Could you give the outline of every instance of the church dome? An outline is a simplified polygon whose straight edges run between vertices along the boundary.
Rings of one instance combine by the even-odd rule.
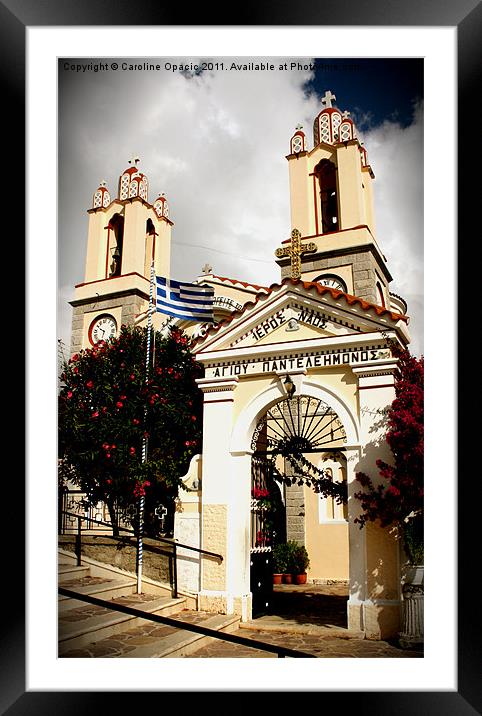
[[[119,181],[119,199],[124,200],[138,196],[147,202],[148,198],[148,181],[146,176],[138,170],[136,164],[139,160],[138,158],[134,158],[128,162],[133,166],[128,167],[122,174]]]
[[[290,154],[297,154],[303,152],[307,150],[306,140],[306,136],[302,130],[302,126],[298,125],[295,130],[297,130],[291,138],[290,143]]]
[[[322,110],[316,118],[314,122],[314,142],[315,146],[321,142],[329,144],[333,144],[339,141],[339,129],[342,122],[342,114],[338,109],[330,107]]]
[[[110,194],[106,186],[106,181],[101,181],[98,187],[93,196],[93,203],[92,208],[96,209],[99,208],[105,208],[109,206],[111,202]]]
[[[325,106],[315,119],[313,127],[314,141],[315,146],[320,143],[332,144],[349,141],[356,138],[356,129],[353,120],[349,118],[349,111],[342,111],[332,105],[332,100],[336,100],[336,96],[329,91],[327,91],[321,101]]]
[[[158,197],[154,203],[153,207],[158,217],[160,218],[162,217],[169,218],[169,207],[168,203],[164,194],[162,192]]]

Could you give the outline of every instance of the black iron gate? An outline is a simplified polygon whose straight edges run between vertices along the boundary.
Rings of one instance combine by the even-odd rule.
[[[268,454],[259,454],[252,457],[251,481],[251,537],[250,560],[250,582],[252,597],[252,607],[253,617],[270,612],[272,599],[273,585],[273,573],[272,550],[274,542],[286,540],[286,533],[285,510],[280,490],[273,477],[273,460]]]

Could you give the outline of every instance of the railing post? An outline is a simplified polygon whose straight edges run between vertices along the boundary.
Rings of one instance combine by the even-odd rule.
[[[173,553],[173,581],[174,595],[173,593],[174,598],[178,598],[177,583],[177,546],[175,542],[174,541],[173,548],[174,546]]]
[[[77,527],[76,544],[77,566],[81,566],[81,519],[82,519],[79,515],[77,518]]]

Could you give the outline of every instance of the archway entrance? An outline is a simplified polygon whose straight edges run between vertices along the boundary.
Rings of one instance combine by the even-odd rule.
[[[253,597],[253,618],[272,613],[290,600],[279,598],[290,590],[282,589],[273,591],[273,549],[288,541],[297,542],[308,550],[311,565],[310,584],[348,581],[348,524],[346,506],[332,497],[339,492],[337,483],[346,480],[346,464],[343,451],[347,439],[344,425],[335,411],[325,400],[305,395],[279,401],[263,413],[256,423],[251,442],[252,455],[251,468],[251,521],[250,586]],[[317,480],[322,477],[333,482],[333,495],[317,495]],[[346,618],[346,600],[338,596],[336,600]],[[299,596],[304,589],[297,596],[297,605],[303,610]],[[312,599],[313,603],[320,603],[320,599]]]

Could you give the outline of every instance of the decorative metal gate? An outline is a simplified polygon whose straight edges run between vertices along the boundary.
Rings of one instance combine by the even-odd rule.
[[[252,461],[251,484],[251,538],[250,561],[250,584],[252,595],[252,611],[253,617],[269,612],[272,593],[272,551],[273,529],[269,518],[270,506],[270,497],[273,489],[270,466],[270,460],[265,457],[253,456]]]
[[[299,396],[282,401],[271,407],[259,420],[254,431],[251,446],[253,451],[251,489],[251,546],[250,555],[252,604],[253,616],[269,612],[272,598],[272,542],[283,542],[286,538],[286,517],[279,487],[274,479],[273,474],[277,453],[321,452],[331,448],[340,448],[346,441],[346,434],[343,425],[335,411],[322,400],[307,396]]]
[[[336,412],[326,403],[322,400],[307,396],[298,396],[291,399],[286,399],[273,406],[260,418],[254,431],[251,446],[254,453],[276,451],[283,443],[285,452],[291,446],[294,451],[313,452],[324,450],[329,446],[337,447],[346,442],[346,435],[344,427]]]

